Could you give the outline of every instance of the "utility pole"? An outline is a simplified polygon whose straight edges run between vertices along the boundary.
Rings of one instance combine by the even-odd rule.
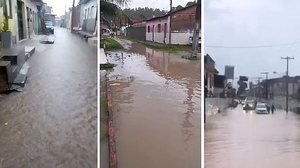
[[[199,43],[198,45],[199,38],[200,28],[201,20],[200,22],[201,17],[200,14],[201,16],[200,7],[200,0],[197,0],[196,8],[195,19],[195,23],[193,35],[192,53],[191,57],[195,57],[197,56],[198,48]]]
[[[75,6],[75,0],[73,0],[72,8],[71,21],[71,31],[73,34],[74,30],[73,32],[74,22]]]
[[[266,76],[266,80],[265,87],[266,85],[265,93],[265,95],[266,93],[265,98],[268,99],[268,72],[263,72],[260,74],[265,74]]]
[[[170,10],[169,14],[170,12],[170,17],[169,30],[169,44],[171,44],[171,24],[172,20],[171,22],[172,18],[172,14],[171,16],[172,10],[172,0],[170,0]]]
[[[288,95],[289,97],[288,93],[289,95],[288,88],[288,82],[289,78],[288,80],[289,76],[288,78],[289,73],[289,69],[288,71],[289,65],[289,61],[290,59],[294,59],[294,57],[290,57],[288,56],[286,57],[281,57],[281,59],[286,59],[287,63],[286,79],[286,113],[288,113]]]

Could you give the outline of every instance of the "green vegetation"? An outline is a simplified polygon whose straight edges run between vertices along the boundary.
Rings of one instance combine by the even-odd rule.
[[[170,52],[174,52],[187,51],[191,51],[192,47],[191,49],[191,46],[185,45],[164,45],[162,46],[153,46],[153,48],[155,48],[159,50]],[[150,45],[145,44],[148,46]],[[152,46],[151,44],[150,46]]]
[[[200,58],[196,56],[183,56],[181,57],[189,60],[199,60]]]
[[[111,69],[116,66],[113,64],[107,63],[109,64],[101,64],[100,66],[100,70],[109,69]]]
[[[152,48],[163,51],[174,53],[183,51],[190,52],[192,51],[192,46],[188,45],[167,45],[153,42],[145,41],[140,41],[126,36],[122,38],[129,40],[133,42],[136,42],[141,43],[150,48]]]
[[[111,38],[104,38],[100,40],[100,46],[101,48],[105,48],[106,50],[119,50],[124,49],[122,45],[115,40]],[[105,44],[105,47],[104,46]]]

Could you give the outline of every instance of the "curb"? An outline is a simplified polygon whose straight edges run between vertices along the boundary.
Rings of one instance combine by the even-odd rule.
[[[109,167],[112,168],[117,168],[117,162],[116,149],[115,132],[113,125],[113,119],[112,104],[112,100],[111,91],[108,85],[107,86],[107,91],[108,109],[108,125],[109,143]]]

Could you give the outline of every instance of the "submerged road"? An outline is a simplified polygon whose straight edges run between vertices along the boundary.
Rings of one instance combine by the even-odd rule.
[[[128,52],[110,52],[108,56],[109,62],[113,63],[117,65],[108,75],[109,79],[109,87],[111,87],[113,102],[114,123],[116,132],[116,144],[118,168],[136,168],[140,167],[147,168],[181,168],[185,167],[190,168],[196,168],[200,167],[200,60],[188,60],[181,58],[181,55],[154,50],[134,42]]]
[[[41,44],[35,40],[26,41],[27,45],[34,45],[36,48],[36,52],[29,60],[30,69],[28,80],[23,92],[0,96],[0,167],[3,168],[64,168],[94,168],[97,164],[97,96],[96,92],[97,84],[97,54],[96,49],[90,46],[77,36],[72,34],[67,29],[56,28],[55,33],[56,39],[54,44]]]
[[[280,168],[284,167],[293,168],[298,168],[300,164],[300,115],[293,112],[286,114],[286,112],[282,110],[276,110],[274,114],[257,114],[253,111],[243,111],[241,105],[234,109],[229,109],[224,112],[208,117],[205,127],[205,168],[221,168],[225,167],[236,168],[268,168]]]

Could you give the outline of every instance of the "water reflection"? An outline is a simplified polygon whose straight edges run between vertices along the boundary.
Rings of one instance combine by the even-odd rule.
[[[190,167],[200,167],[200,65],[200,61],[193,61],[182,59],[180,55],[158,51],[143,46],[139,44],[133,44],[129,52],[124,52],[122,60],[122,54],[118,52],[112,52],[109,59],[112,63],[117,64],[113,71],[109,74],[113,97],[113,106],[115,114],[115,123],[117,130],[117,143],[118,163],[121,168],[141,167],[171,167],[175,168]]]
[[[300,133],[299,129],[300,123],[300,115],[293,113],[286,114],[283,110],[278,110],[273,114],[264,115],[262,114],[257,114],[253,111],[244,112],[241,106],[236,107],[238,108],[225,110],[225,115],[218,114],[214,116],[209,116],[205,129],[205,167],[213,168],[226,167],[236,168],[243,167],[247,168],[254,167],[260,168],[267,167],[277,168],[284,167],[294,168],[299,167],[300,163],[299,159],[300,155]]]

